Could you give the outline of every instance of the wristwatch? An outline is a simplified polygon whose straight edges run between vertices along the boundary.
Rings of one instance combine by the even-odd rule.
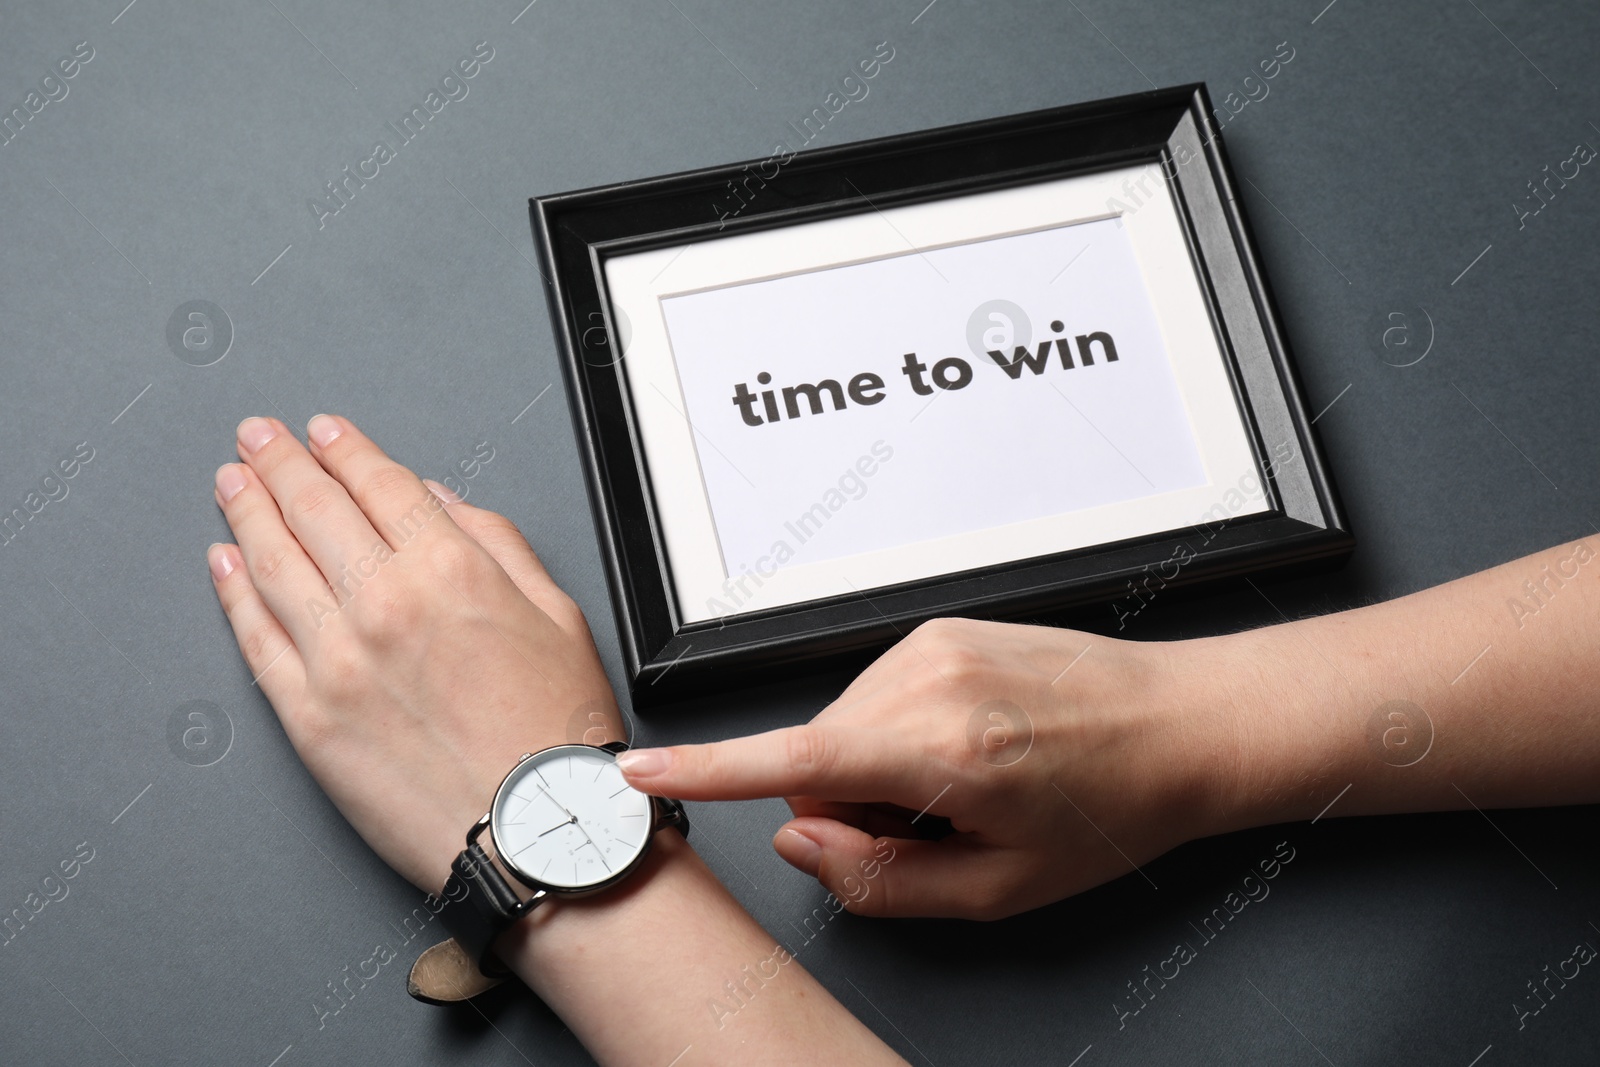
[[[647,856],[656,831],[670,826],[687,837],[690,823],[680,801],[643,794],[624,781],[615,756],[629,747],[621,741],[599,746],[566,743],[522,755],[496,791],[490,808],[466,833],[466,848],[455,858],[436,913],[452,938],[425,951],[410,971],[407,990],[419,1000],[439,1004],[459,1002],[496,985],[511,973],[492,951],[494,939],[552,897],[582,897],[609,889],[636,872]],[[498,864],[486,852],[478,839],[488,830]],[[524,898],[501,870],[532,893]]]

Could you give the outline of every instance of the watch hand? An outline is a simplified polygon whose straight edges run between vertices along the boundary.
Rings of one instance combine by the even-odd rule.
[[[588,834],[586,829],[581,822],[580,823],[574,815],[571,822],[577,826],[583,834],[586,840],[586,844],[591,845],[595,844],[591,836]],[[571,852],[576,852],[574,848]],[[580,848],[584,846],[577,846]]]
[[[554,832],[565,826],[574,824],[576,820],[575,816],[570,818],[560,823],[548,830],[536,835],[536,839],[541,838],[549,833]]]
[[[586,843],[595,848],[597,854],[600,858],[602,863],[606,868],[609,873],[612,869],[605,859],[603,850],[596,844],[583,825],[575,819],[574,821],[586,838]]]
[[[560,808],[568,817],[568,822],[577,822],[576,816],[550,792],[547,786],[541,786],[537,795],[542,795],[548,798]]]
[[[569,850],[569,855],[575,855],[576,852],[583,847],[594,847],[602,863],[606,868],[609,873],[612,869],[605,859],[604,853],[592,839],[588,839],[584,844],[580,845],[575,849]]]
[[[560,808],[568,815],[570,821],[575,823],[577,820],[576,816],[559,801],[555,797],[547,788],[541,788],[541,792]]]

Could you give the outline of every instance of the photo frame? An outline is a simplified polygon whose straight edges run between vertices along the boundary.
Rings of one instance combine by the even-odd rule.
[[[1338,564],[1354,547],[1306,407],[1203,85],[1196,84],[817,150],[777,149],[765,159],[530,200],[531,219],[635,707],[857,663],[936,616],[1080,618],[1096,610],[1116,633],[1160,591],[1250,574]]]

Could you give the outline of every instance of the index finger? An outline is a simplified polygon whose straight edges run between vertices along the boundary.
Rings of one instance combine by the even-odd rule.
[[[688,800],[740,800],[801,795],[837,801],[884,801],[908,805],[925,801],[926,782],[933,777],[932,761],[918,752],[913,738],[884,736],[860,726],[844,729],[816,722],[719,742],[635,750],[618,755],[617,762],[627,781],[642,792]]]

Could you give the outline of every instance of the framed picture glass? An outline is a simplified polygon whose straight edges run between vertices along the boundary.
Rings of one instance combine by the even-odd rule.
[[[1257,570],[1337,561],[1353,546],[1316,446],[1203,89],[1191,86],[819,151],[774,153],[762,161],[534,200],[531,208],[636,706],[868,655],[928,618],[954,613],[999,618],[1097,608],[1119,629],[1160,590]]]

